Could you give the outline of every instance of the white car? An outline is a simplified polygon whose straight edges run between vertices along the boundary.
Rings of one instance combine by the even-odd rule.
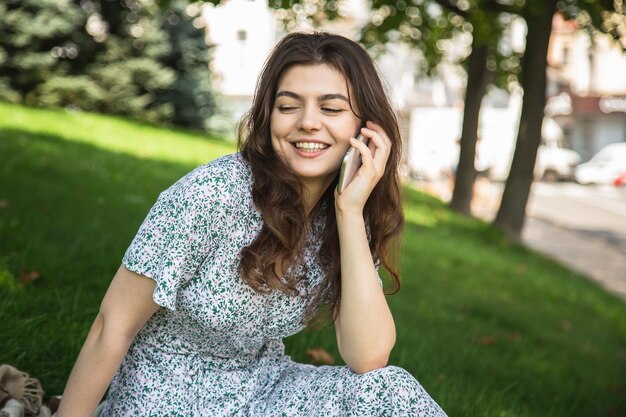
[[[543,138],[542,142],[537,151],[536,161],[533,174],[535,179],[541,179],[548,182],[554,182],[560,180],[564,180],[573,179],[575,166],[580,163],[581,159],[580,155],[575,151],[562,147],[561,141],[556,139],[550,140]],[[502,148],[499,154],[489,154],[490,168],[489,174],[491,179],[495,181],[505,181],[509,174],[512,156],[513,156],[513,149]]]
[[[558,147],[553,147],[541,145],[538,150],[534,173],[535,178],[542,179],[548,182],[554,182],[560,180],[571,180],[574,176],[575,166],[580,163],[581,159],[580,155],[575,151]]]
[[[626,172],[626,142],[610,144],[603,148],[587,162],[577,166],[575,170],[575,178],[578,183],[583,184],[612,184],[614,180],[622,174]]]

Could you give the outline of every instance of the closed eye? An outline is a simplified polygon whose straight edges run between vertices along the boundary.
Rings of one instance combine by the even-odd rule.
[[[322,111],[329,113],[339,113],[345,110],[342,109],[338,109],[332,108],[322,107]]]
[[[282,105],[283,106],[278,106],[279,111],[284,112],[289,112],[293,111],[298,110],[298,107],[294,106],[290,106]]]

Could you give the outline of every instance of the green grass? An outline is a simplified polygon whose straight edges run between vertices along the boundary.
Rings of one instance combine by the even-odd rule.
[[[626,415],[626,305],[579,275],[509,241],[487,224],[453,214],[441,202],[416,191],[407,190],[405,207],[407,220],[402,257],[403,289],[389,300],[396,322],[398,337],[390,362],[410,371],[451,416],[492,417],[552,416],[577,417]],[[180,130],[172,131],[111,117],[17,107],[0,103],[0,363],[10,363],[40,379],[48,394],[60,393],[110,280],[136,230],[159,193],[194,167],[236,149],[230,142]],[[287,352],[297,360],[307,362],[306,349],[322,346],[339,359],[331,327],[317,332],[306,331],[287,340]],[[27,286],[16,283],[22,273],[37,271],[41,277]]]

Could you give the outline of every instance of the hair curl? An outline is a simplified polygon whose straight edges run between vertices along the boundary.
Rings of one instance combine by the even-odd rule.
[[[322,32],[308,33],[293,33],[285,36],[273,49],[259,77],[251,109],[243,116],[238,128],[238,144],[242,155],[250,164],[254,180],[252,192],[253,200],[263,219],[263,227],[256,239],[242,250],[239,270],[244,280],[258,292],[268,292],[272,287],[293,295],[298,295],[297,282],[305,276],[280,277],[281,272],[300,263],[306,236],[315,216],[325,216],[321,249],[317,258],[326,275],[325,281],[309,300],[303,323],[311,324],[321,306],[329,308],[324,318],[334,320],[338,311],[341,293],[340,249],[334,206],[334,190],[337,178],[328,188],[314,209],[307,215],[304,205],[303,189],[296,175],[274,151],[271,143],[270,120],[278,84],[283,73],[294,65],[312,65],[327,64],[339,71],[352,88],[351,107],[359,109],[359,119],[374,121],[384,129],[392,143],[391,150],[383,176],[372,192],[364,208],[364,218],[368,229],[369,245],[374,262],[382,264],[389,273],[394,282],[393,290],[386,290],[387,295],[396,293],[400,287],[398,258],[400,234],[404,225],[398,171],[402,147],[398,124],[375,64],[365,50],[355,42],[341,36]]]

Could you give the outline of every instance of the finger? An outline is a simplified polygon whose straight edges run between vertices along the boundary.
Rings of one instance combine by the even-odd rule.
[[[380,139],[384,145],[383,147],[380,143],[373,144],[379,148],[386,148],[389,152],[392,145],[391,141],[383,129],[378,125],[372,122],[368,121],[367,125],[371,127],[366,127],[362,129],[362,133],[364,132],[363,129],[366,129],[367,132],[372,132],[373,135],[377,135]],[[367,135],[367,137],[374,137],[371,135]],[[370,145],[371,143],[373,141],[370,141]]]
[[[356,170],[355,177],[365,178],[373,178],[375,175],[375,170],[373,161],[373,157],[370,150],[367,145],[361,141],[351,137],[351,145],[359,152],[361,160],[361,166]]]
[[[368,146],[372,152],[373,156],[374,165],[377,172],[382,173],[386,164],[388,158],[390,154],[390,144],[386,142],[379,132],[367,128],[363,128],[363,134],[370,138],[369,144]]]
[[[356,148],[359,152],[361,157],[362,164],[365,168],[370,169],[373,164],[373,156],[371,151],[369,147],[362,142],[354,138],[351,138],[351,145]]]
[[[371,121],[367,121],[366,123],[366,127],[377,132],[390,147],[391,145],[391,141],[386,133],[382,127],[382,126],[376,123]]]
[[[369,148],[374,150],[381,149],[389,150],[390,146],[390,140],[384,136],[380,132],[367,128],[363,128],[362,132],[370,139],[369,144],[373,146],[373,148],[371,147]]]

